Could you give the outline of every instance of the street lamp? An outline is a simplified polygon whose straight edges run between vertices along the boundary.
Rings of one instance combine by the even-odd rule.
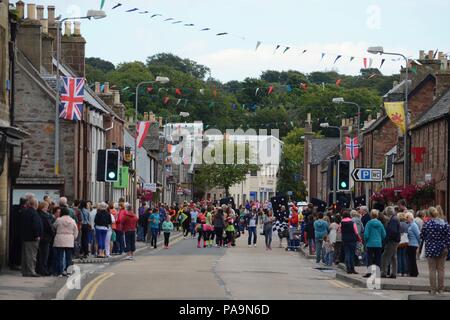
[[[170,79],[166,77],[162,77],[158,76],[154,81],[144,81],[139,83],[136,88],[136,95],[135,100],[136,98],[135,107],[135,121],[136,130],[137,131],[138,111],[139,95],[139,91],[140,87],[146,84],[151,84],[158,83],[165,84],[171,81],[170,80]],[[135,148],[134,167],[133,165],[135,179],[134,177],[134,186],[133,190],[134,194],[132,195],[133,207],[134,208],[136,208],[137,190],[137,157],[138,153],[137,142],[138,136],[137,132],[136,133],[135,134]]]
[[[59,134],[60,128],[59,119],[60,91],[59,93],[60,85],[60,79],[59,74],[61,55],[61,31],[63,22],[70,20],[78,20],[87,19],[89,20],[93,18],[98,20],[106,17],[106,13],[104,11],[96,10],[89,10],[85,17],[74,17],[62,19],[57,21],[57,32],[56,47],[57,53],[56,62],[57,66],[56,71],[56,90],[55,123],[55,175],[59,176],[59,152]]]
[[[342,132],[340,127],[334,126],[330,126],[329,123],[321,123],[320,126],[322,128],[330,128],[339,130],[340,137],[339,146],[339,153],[341,156],[341,148],[342,144],[341,146],[342,140]]]
[[[333,159],[332,157],[334,163],[333,168],[333,203],[336,203],[337,199],[337,178],[336,169],[337,165],[335,157]],[[340,127],[334,126],[330,126],[329,123],[321,123],[320,126],[322,128],[331,128],[339,130],[340,137],[339,146],[339,155],[341,155],[341,154],[342,132]]]
[[[377,46],[375,47],[369,47],[367,51],[373,54],[382,54],[402,57],[405,61],[405,88],[404,93],[405,91],[404,104],[405,122],[404,145],[404,186],[406,186],[408,181],[408,173],[409,155],[407,151],[408,135],[408,129],[409,125],[408,120],[409,111],[408,106],[408,83],[409,79],[408,72],[408,59],[405,55],[398,53],[385,52],[383,46]]]
[[[361,109],[359,105],[359,104],[352,102],[348,102],[343,99],[345,98],[339,97],[337,98],[333,98],[332,101],[333,103],[338,104],[344,104],[356,106],[358,110],[358,112],[357,116],[358,120],[357,130],[358,142],[360,139],[360,128],[361,118],[360,120],[361,113]]]

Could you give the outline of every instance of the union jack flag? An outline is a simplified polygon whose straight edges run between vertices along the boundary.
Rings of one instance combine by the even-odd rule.
[[[359,142],[357,137],[354,138],[346,137],[345,147],[346,149],[346,160],[350,160],[357,159],[359,155]]]
[[[85,82],[84,78],[62,77],[63,81],[63,85],[60,90],[60,118],[63,119],[73,121],[81,121],[83,112],[84,100],[84,86]]]

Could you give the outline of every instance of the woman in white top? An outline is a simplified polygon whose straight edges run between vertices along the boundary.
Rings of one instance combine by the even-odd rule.
[[[336,242],[337,237],[337,233],[339,226],[339,224],[335,222],[335,220],[333,216],[331,219],[331,223],[329,227],[329,237],[330,243],[334,245]]]
[[[106,235],[105,244],[105,253],[107,258],[109,258],[111,257],[110,253],[111,243],[112,229],[112,225],[109,225],[108,228]],[[114,210],[114,203],[111,202],[109,205],[109,211],[111,216],[112,224],[116,223],[115,222],[115,218],[113,214],[111,212],[113,208]]]

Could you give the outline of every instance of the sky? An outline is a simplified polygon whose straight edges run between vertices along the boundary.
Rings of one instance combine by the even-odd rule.
[[[264,70],[296,70],[304,73],[333,70],[346,74],[358,74],[363,65],[363,57],[372,58],[372,68],[381,66],[382,59],[386,59],[381,70],[384,74],[397,73],[404,62],[392,56],[376,56],[365,52],[369,46],[383,46],[386,51],[402,53],[411,58],[418,58],[419,50],[450,52],[448,40],[450,1],[446,0],[347,0],[343,1],[329,0],[150,0],[105,0],[106,19],[82,22],[82,33],[87,41],[87,57],[99,57],[115,64],[131,61],[145,61],[147,57],[157,53],[169,52],[205,65],[211,69],[211,76],[224,82],[232,80],[242,80],[248,77],[259,77]],[[83,16],[88,9],[99,9],[101,0],[35,0],[35,4],[56,5],[57,14],[66,17]],[[137,12],[128,13],[124,11],[139,7]],[[120,2],[122,6],[114,10],[111,8]],[[163,14],[152,19],[151,14]],[[223,36],[215,36],[222,32],[228,32]],[[199,31],[203,28],[210,28],[210,31]],[[179,20],[184,22],[179,24],[171,24]],[[255,50],[258,40],[262,44]],[[334,64],[338,55],[343,56]],[[167,17],[175,20],[164,21]],[[196,26],[183,26],[192,23]],[[284,53],[286,46],[291,48]]]

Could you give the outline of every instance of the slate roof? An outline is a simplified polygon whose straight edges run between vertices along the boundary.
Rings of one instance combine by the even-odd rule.
[[[311,139],[311,159],[310,164],[316,165],[321,163],[339,146],[340,140],[339,138],[327,138],[323,139]]]
[[[434,103],[432,107],[422,114],[422,115],[415,124],[413,128],[417,128],[422,126],[428,123],[438,119],[445,116],[445,115],[449,114],[450,100],[450,90],[448,90],[439,100]]]

